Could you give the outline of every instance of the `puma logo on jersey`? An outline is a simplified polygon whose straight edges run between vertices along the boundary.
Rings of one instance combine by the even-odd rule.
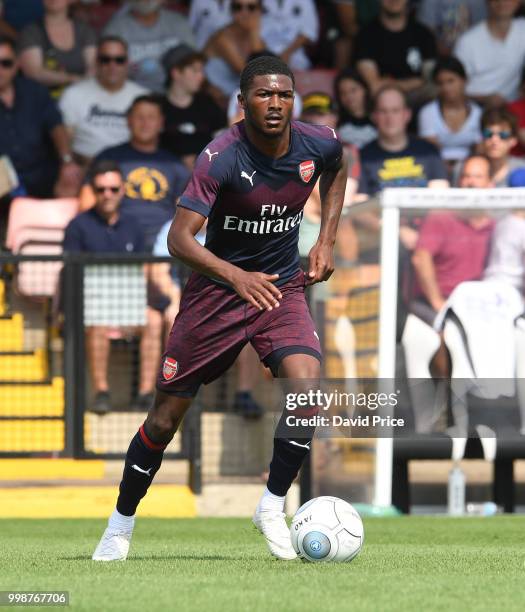
[[[325,126],[332,131],[334,139],[338,139],[337,134],[334,128],[327,126]]]
[[[205,151],[209,158],[210,163],[214,155],[218,155],[220,153],[218,152],[211,152],[209,148],[208,147]]]
[[[257,171],[252,171],[254,172],[250,175],[249,175],[244,171],[242,171],[241,174],[241,178],[244,178],[249,181],[252,187],[253,187],[253,178],[256,172]]]

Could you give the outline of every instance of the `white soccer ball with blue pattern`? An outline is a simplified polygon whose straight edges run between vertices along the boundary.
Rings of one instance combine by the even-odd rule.
[[[350,562],[358,555],[362,548],[364,541],[364,530],[361,518],[351,504],[337,497],[321,496],[307,502],[299,508],[294,517],[290,526],[292,544],[298,556],[304,560],[314,562]]]

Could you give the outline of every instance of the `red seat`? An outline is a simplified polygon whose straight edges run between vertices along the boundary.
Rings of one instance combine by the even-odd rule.
[[[78,200],[74,198],[68,198],[52,200],[40,200],[29,198],[16,198],[11,204],[8,222],[6,245],[14,254],[35,255],[58,255],[62,253],[62,243],[65,229],[70,220],[75,216],[78,210]],[[20,293],[29,297],[52,297],[56,292],[58,279],[62,265],[61,262],[44,262],[20,262],[17,268],[17,288]]]

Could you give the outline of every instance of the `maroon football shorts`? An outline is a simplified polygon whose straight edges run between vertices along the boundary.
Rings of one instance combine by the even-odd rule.
[[[244,300],[230,288],[221,286],[199,274],[193,273],[183,292],[180,308],[169,337],[157,380],[157,390],[182,397],[193,397],[201,384],[207,384],[220,376],[232,365],[245,345],[250,342],[257,352],[261,361],[270,368],[275,377],[280,363],[285,356],[292,354],[309,354],[321,360],[321,346],[305,298],[305,274],[300,270],[293,278],[278,288],[283,296],[279,306],[271,311],[260,311]]]

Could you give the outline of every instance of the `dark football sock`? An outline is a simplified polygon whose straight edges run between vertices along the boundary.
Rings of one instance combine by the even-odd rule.
[[[274,438],[274,443],[273,456],[270,465],[270,469],[267,487],[272,494],[280,496],[285,496],[298,473],[304,459],[310,451],[310,446],[311,440],[305,439],[288,439]]]
[[[120,484],[120,490],[116,506],[119,513],[128,516],[134,515],[139,502],[145,495],[156,473],[160,467],[166,445],[153,442],[144,430],[144,425],[142,425],[130,444],[126,457],[122,480]]]

